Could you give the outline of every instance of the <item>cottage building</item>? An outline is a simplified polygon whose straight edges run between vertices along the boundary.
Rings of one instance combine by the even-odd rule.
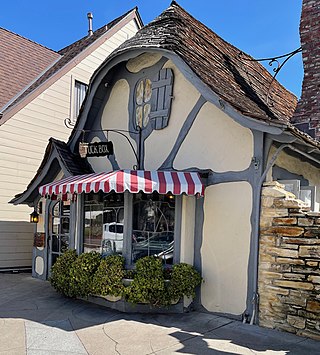
[[[133,266],[137,259],[145,255],[156,255],[167,265],[180,261],[192,264],[200,271],[204,280],[197,305],[209,311],[241,317],[255,322],[257,307],[258,244],[261,188],[265,180],[299,181],[294,192],[300,194],[299,184],[310,188],[315,210],[320,197],[316,189],[319,185],[319,142],[290,123],[298,100],[274,79],[264,67],[251,57],[225,41],[189,14],[175,2],[158,17],[117,48],[93,74],[82,110],[67,144],[51,138],[38,172],[25,191],[13,200],[13,204],[43,205],[41,219],[38,224],[39,246],[34,252],[34,276],[46,279],[55,260],[67,248],[75,248],[79,253],[92,250],[103,251],[104,246],[124,256],[128,266]]]
[[[0,228],[0,269],[31,267],[32,263],[33,227],[29,222],[30,207],[21,205],[16,208],[8,203],[14,195],[24,190],[40,165],[48,140],[52,135],[63,141],[67,140],[71,130],[65,125],[65,121],[72,125],[75,121],[90,78],[96,69],[112,51],[127,39],[133,36],[142,24],[137,10],[134,9],[72,44],[57,52],[40,45],[7,30],[0,29],[1,76],[0,87]]]

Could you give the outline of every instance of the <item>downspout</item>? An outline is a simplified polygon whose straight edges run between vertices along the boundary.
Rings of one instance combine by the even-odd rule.
[[[295,147],[290,144],[286,143],[281,145],[276,151],[273,155],[264,171],[259,180],[258,185],[256,197],[257,208],[256,212],[257,216],[256,220],[257,222],[254,227],[253,234],[254,247],[255,253],[254,260],[253,289],[254,291],[252,300],[253,308],[252,315],[250,321],[250,325],[254,325],[257,312],[259,296],[258,293],[258,272],[259,250],[259,230],[260,222],[261,200],[261,195],[262,185],[268,172],[283,149],[288,148],[304,156],[320,165],[320,160],[315,158]]]

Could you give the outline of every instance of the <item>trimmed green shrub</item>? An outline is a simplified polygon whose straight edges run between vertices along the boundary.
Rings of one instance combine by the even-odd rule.
[[[168,293],[171,300],[179,299],[184,296],[195,297],[195,291],[196,287],[200,285],[202,281],[201,277],[197,270],[191,265],[184,263],[174,264],[172,269],[170,282],[168,284]]]
[[[51,276],[49,279],[49,281],[54,288],[60,293],[68,297],[73,297],[77,296],[75,295],[70,288],[70,271],[72,264],[77,260],[77,255],[75,250],[67,250],[67,251],[57,258],[57,259],[51,270]]]
[[[124,257],[117,255],[110,255],[105,259],[101,259],[101,255],[96,252],[84,253],[77,257],[75,250],[68,250],[58,258],[52,269],[52,274],[49,280],[52,286],[59,292],[68,297],[86,297],[90,294],[105,296],[109,295],[116,296],[124,296],[130,303],[147,303],[153,306],[164,306],[169,305],[174,301],[181,299],[184,295],[195,297],[195,291],[197,286],[201,284],[202,279],[200,275],[193,266],[184,263],[176,264],[170,269],[164,269],[161,260],[150,256],[142,258],[137,261],[135,270],[124,270]],[[126,287],[123,284],[123,277],[133,277],[132,283]]]
[[[71,293],[77,296],[83,297],[87,297],[92,291],[92,283],[94,274],[98,268],[100,264],[101,260],[101,255],[96,252],[92,252],[88,253],[84,253],[79,256],[72,265],[70,271],[70,289]]]
[[[125,273],[124,266],[125,261],[123,257],[119,255],[111,255],[103,259],[100,264],[94,275],[92,285],[92,293],[98,295],[107,296],[105,295],[121,296],[124,291],[124,287],[122,281],[124,277]]]
[[[166,290],[161,260],[155,258],[150,256],[148,256],[138,260],[136,263],[136,270],[133,281],[130,286],[126,287],[125,292],[126,298],[129,302],[134,303],[148,303],[155,306],[159,306],[167,304],[166,297]]]
[[[135,274],[136,273],[134,269],[128,269],[130,270],[125,270],[124,278],[129,279],[133,279]]]

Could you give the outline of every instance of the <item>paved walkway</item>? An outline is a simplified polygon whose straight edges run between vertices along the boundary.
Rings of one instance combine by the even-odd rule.
[[[132,355],[155,354],[251,354],[290,354],[304,355],[320,354],[320,342],[292,335],[245,324],[233,320],[204,313],[194,312],[185,314],[167,315],[125,314],[96,306],[82,301],[63,298],[52,289],[49,283],[34,279],[28,274],[0,274],[0,354],[21,355],[96,354],[128,354]]]

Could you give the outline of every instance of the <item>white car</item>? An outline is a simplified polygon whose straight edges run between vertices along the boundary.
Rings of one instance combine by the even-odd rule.
[[[122,252],[123,244],[123,229],[124,227],[122,223],[112,222],[110,223],[105,223],[103,226],[103,238],[101,244],[101,252],[105,252],[104,248],[109,248],[111,247],[113,252],[120,253]]]

